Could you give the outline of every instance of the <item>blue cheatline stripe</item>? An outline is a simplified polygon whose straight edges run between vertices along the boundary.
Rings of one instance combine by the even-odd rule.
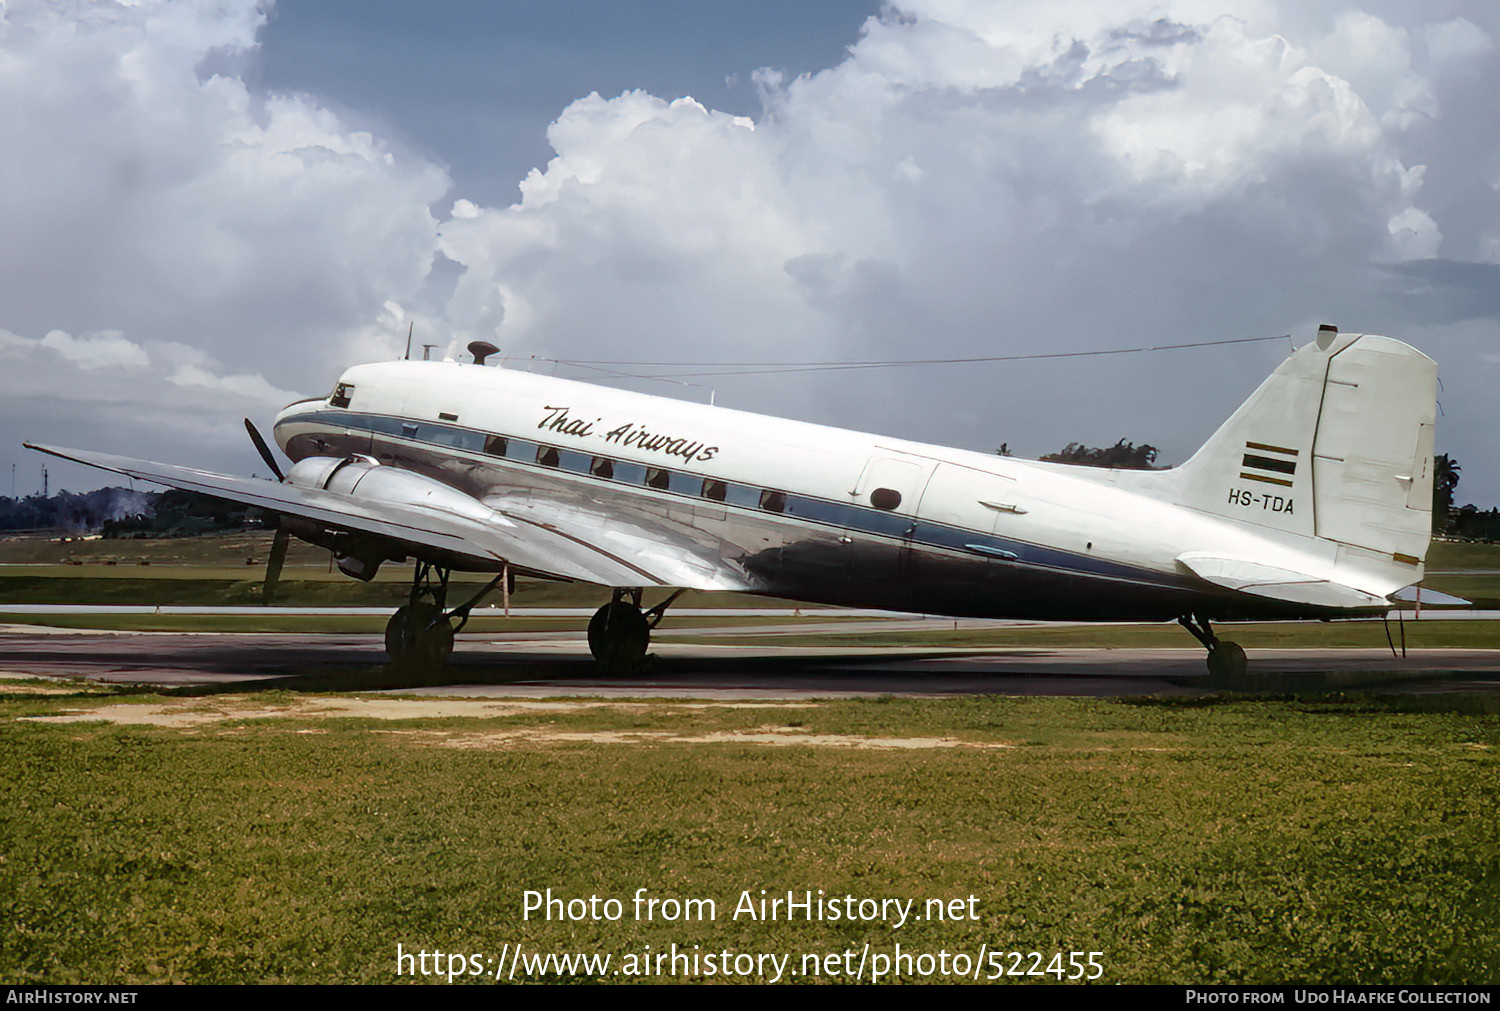
[[[760,489],[727,482],[726,502],[700,496],[702,475],[613,459],[613,476],[606,478],[590,473],[594,454],[447,424],[374,414],[325,410],[284,418],[282,424],[325,424],[334,429],[359,429],[393,439],[467,452],[547,472],[561,471],[609,484],[644,487],[648,472],[667,471],[668,487],[652,489],[712,506],[736,507],[760,515],[782,515],[839,529],[906,541],[919,545],[969,553],[1035,567],[1059,569],[1082,574],[1117,578],[1171,588],[1185,585],[1152,571],[1097,559],[1058,549],[854,504],[785,492],[785,509],[778,513],[759,508]],[[552,449],[559,459],[556,465],[537,463],[540,452]]]

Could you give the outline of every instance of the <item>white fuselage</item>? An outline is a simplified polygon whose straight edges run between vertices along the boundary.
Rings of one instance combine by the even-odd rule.
[[[1125,475],[935,446],[492,367],[449,362],[402,362],[356,366],[343,373],[333,397],[291,405],[276,418],[276,440],[292,459],[357,454],[432,477],[485,503],[499,505],[531,497],[581,504],[662,527],[735,566],[752,591],[797,599],[959,615],[1055,618],[1173,618],[1191,611],[1221,618],[1327,614],[1325,610],[1237,594],[1200,581],[1177,560],[1185,553],[1208,552],[1255,559],[1301,573],[1332,570],[1335,548],[1173,503],[1175,471]]]

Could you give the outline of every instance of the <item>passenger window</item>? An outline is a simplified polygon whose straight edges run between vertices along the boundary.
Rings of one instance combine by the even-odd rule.
[[[760,508],[766,511],[780,513],[784,512],[786,508],[786,496],[782,492],[767,490],[760,494]]]
[[[648,487],[664,490],[669,489],[670,479],[670,472],[660,468],[648,468],[646,472],[645,483]]]
[[[757,507],[759,503],[759,493],[757,489],[751,487],[735,484],[728,484],[726,500],[730,504],[751,508]]]
[[[590,471],[591,458],[585,454],[568,450],[559,450],[558,454],[561,468],[570,472],[582,474]]]
[[[432,430],[427,441],[440,445],[452,446],[458,448],[473,448],[473,444],[468,440],[469,433],[444,426],[429,426]]]
[[[557,467],[559,463],[559,458],[558,451],[551,447],[543,446],[539,446],[537,450],[536,461],[539,465],[550,467]]]
[[[706,499],[721,502],[725,501],[727,491],[725,482],[713,479],[704,479],[702,483],[701,496]]]
[[[338,383],[335,387],[334,391],[329,400],[330,406],[340,408],[347,408],[350,403],[350,396],[354,389],[353,385],[345,383]]]
[[[611,459],[602,457],[594,457],[590,467],[590,473],[594,476],[606,479],[612,478],[614,474],[614,463]]]
[[[870,499],[875,508],[885,511],[895,510],[901,504],[902,496],[898,491],[887,488],[877,488],[871,494]]]
[[[502,457],[506,455],[507,445],[507,440],[505,437],[496,435],[489,435],[485,436],[484,452],[490,455],[498,456]]]

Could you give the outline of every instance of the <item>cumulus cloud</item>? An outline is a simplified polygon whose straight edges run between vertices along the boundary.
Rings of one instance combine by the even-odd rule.
[[[1411,129],[1442,121],[1442,104],[1429,79],[1483,55],[1485,32],[1468,21],[1402,24],[1343,6],[1258,3],[972,3],[959,0],[901,0],[869,24],[843,64],[790,81],[771,71],[757,75],[765,107],[753,133],[688,99],[670,103],[642,93],[580,99],[563,111],[548,135],[557,156],[522,183],[522,200],[504,209],[467,206],[441,227],[440,248],[466,270],[447,309],[452,325],[520,352],[615,358],[868,358],[1015,352],[1308,331],[1323,319],[1372,330],[1391,325],[1372,309],[1387,265],[1445,255],[1445,226],[1423,199],[1426,165],[1406,149]],[[1068,439],[1151,438],[1181,460],[1281,353],[1249,350],[1127,367],[1090,365],[970,374],[907,373],[893,379],[805,377],[768,397],[762,381],[710,380],[758,406],[792,405],[805,416],[942,440],[1043,452]]]
[[[76,338],[62,330],[53,330],[38,342],[39,346],[54,350],[68,362],[83,370],[109,369],[113,370],[138,368],[148,364],[149,359],[144,350],[117,331],[83,335]]]
[[[1459,5],[1431,24],[1421,3],[1264,0],[894,0],[836,66],[794,79],[768,69],[753,75],[764,106],[755,121],[640,91],[581,97],[560,111],[547,136],[556,155],[522,181],[515,205],[491,207],[450,191],[448,176],[302,96],[258,93],[233,68],[253,60],[264,9],[249,0],[125,4],[22,1],[6,5],[0,44],[0,226],[11,239],[0,248],[0,349],[50,373],[57,397],[130,398],[89,383],[106,372],[140,374],[143,397],[228,397],[247,404],[321,387],[348,361],[397,354],[414,319],[421,343],[491,339],[514,357],[717,360],[950,357],[1154,344],[1310,330],[1324,320],[1424,341],[1445,367],[1497,379],[1479,322],[1500,242],[1500,153],[1492,130],[1497,75],[1490,8]],[[1286,350],[1264,346],[1170,357],[944,371],[691,379],[718,386],[720,403],[987,449],[1042,453],[1069,441],[1149,440],[1182,460]],[[1454,453],[1496,455],[1478,432],[1500,429],[1490,397],[1446,405]]]
[[[303,97],[254,94],[238,76],[207,72],[208,61],[250,54],[265,13],[254,1],[112,3],[19,1],[4,6],[0,76],[0,171],[7,193],[0,205],[0,299],[8,327],[17,332],[115,330],[135,339],[173,340],[207,349],[241,367],[278,370],[266,349],[335,342],[343,329],[374,314],[383,299],[418,290],[429,272],[436,225],[428,206],[449,187],[445,174],[434,165],[398,160],[380,139],[344,127],[333,114]],[[278,377],[289,382],[300,369],[287,362]]]
[[[0,183],[0,324],[12,332],[0,388],[8,443],[29,436],[129,451],[174,451],[205,463],[224,458],[245,439],[225,409],[262,415],[293,398],[288,389],[321,389],[342,360],[394,348],[394,333],[372,333],[384,300],[420,292],[431,270],[437,224],[429,208],[450,186],[440,167],[397,157],[380,138],[344,126],[335,115],[303,96],[257,94],[230,68],[253,57],[266,9],[252,0],[117,3],[80,0],[14,0],[0,7]]]
[[[230,468],[242,473],[264,470],[245,440],[241,417],[264,418],[297,396],[289,390],[276,388],[259,375],[227,373],[221,364],[203,350],[165,341],[141,345],[115,333],[72,335],[57,329],[35,340],[0,329],[0,414],[6,439],[15,452],[23,439],[47,444],[80,446],[203,466]],[[45,463],[55,476],[53,487],[87,488],[110,482],[109,476],[54,459]],[[41,468],[41,459],[16,456],[30,467]]]
[[[1449,21],[1426,25],[1424,34],[1429,53],[1436,64],[1444,68],[1463,68],[1476,58],[1491,51],[1494,42],[1484,30],[1467,19],[1460,17]]]

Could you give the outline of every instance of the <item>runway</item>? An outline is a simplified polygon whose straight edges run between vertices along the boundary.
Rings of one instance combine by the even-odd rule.
[[[1228,690],[1290,692],[1328,689],[1500,693],[1500,649],[1422,649],[1397,659],[1384,649],[1251,650],[1251,675],[1235,684],[1209,682],[1200,648],[1127,649],[1014,647],[980,649],[736,646],[660,643],[653,647],[654,660],[638,675],[627,678],[598,676],[579,636],[533,633],[525,636],[463,635],[449,667],[429,684],[399,679],[386,668],[382,638],[374,635],[320,635],[39,631],[29,626],[10,626],[0,633],[0,677],[85,678],[100,682],[205,689],[375,690],[490,697],[631,696],[764,699],[885,695],[951,695],[970,694],[1118,696]]]

